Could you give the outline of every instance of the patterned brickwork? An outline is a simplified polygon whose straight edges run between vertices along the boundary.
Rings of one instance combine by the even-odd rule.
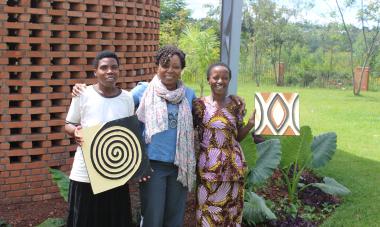
[[[91,64],[98,51],[111,50],[116,52],[120,58],[121,68],[120,87],[127,89],[134,87],[137,81],[150,79],[155,71],[154,55],[158,48],[159,20],[159,0],[127,0],[123,1],[109,0],[0,0],[0,76],[1,80],[0,113],[1,122],[0,127],[0,204],[43,200],[58,197],[57,188],[52,182],[47,167],[57,168],[66,172],[70,170],[76,146],[64,133],[64,121],[71,98],[70,93],[72,85],[76,83],[94,83],[93,73]]]

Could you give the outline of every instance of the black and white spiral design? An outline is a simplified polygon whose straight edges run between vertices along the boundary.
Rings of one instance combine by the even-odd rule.
[[[135,173],[141,163],[142,155],[141,145],[138,139],[132,131],[124,127],[116,126],[112,126],[98,132],[91,143],[91,161],[96,171],[105,178],[114,180],[116,179],[120,179],[131,174]]]

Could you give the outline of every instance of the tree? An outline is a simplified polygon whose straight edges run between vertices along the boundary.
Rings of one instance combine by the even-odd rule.
[[[206,72],[208,65],[216,61],[219,57],[219,41],[216,35],[214,30],[210,28],[205,30],[201,30],[199,25],[198,24],[191,26],[186,26],[182,36],[180,37],[179,44],[180,48],[185,51],[186,55],[186,60],[188,63],[184,73],[195,79],[199,83],[201,91],[201,96],[203,96],[204,89],[204,85],[206,78]]]
[[[256,84],[259,85],[259,79],[257,74],[258,70],[258,57],[262,54],[259,52],[264,52],[269,58],[273,68],[274,77],[278,86],[279,84],[279,79],[276,68],[277,63],[281,61],[283,48],[285,44],[291,47],[295,40],[298,40],[298,34],[293,30],[297,27],[291,25],[290,19],[295,17],[298,12],[296,9],[292,9],[282,6],[278,6],[275,1],[261,0],[253,1],[249,1],[248,9],[243,13],[243,32],[246,31],[251,32],[248,26],[253,25],[253,34],[250,41],[253,42],[252,48],[254,60],[253,59],[254,69],[254,76],[256,79]],[[247,14],[248,13],[252,14],[253,21]]]
[[[338,9],[350,47],[350,62],[352,78],[353,86],[353,91],[354,95],[360,95],[361,87],[364,71],[380,44],[379,36],[380,28],[380,1],[370,1],[366,6],[363,1],[364,0],[360,0],[360,8],[358,12],[358,16],[361,24],[362,38],[364,42],[364,47],[357,51],[361,52],[357,56],[361,56],[359,61],[361,61],[361,70],[359,82],[357,88],[355,86],[354,59],[354,41],[344,17],[342,8],[338,0],[335,0]],[[347,2],[346,7],[352,7],[356,0],[351,0]],[[372,30],[368,27],[372,25]]]
[[[178,15],[177,13],[180,11],[189,10],[185,9],[186,7],[186,1],[184,0],[161,0],[160,3],[160,21],[163,23],[175,19],[177,19]]]
[[[191,13],[189,9],[186,9],[186,4],[184,0],[161,0],[160,5],[161,12],[160,15],[160,46],[167,45],[167,44],[178,45],[179,38],[183,30],[186,26],[191,21],[190,16]]]

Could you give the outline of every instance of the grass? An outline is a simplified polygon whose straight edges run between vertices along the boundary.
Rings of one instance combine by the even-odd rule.
[[[282,87],[271,87],[269,86],[257,87],[252,83],[238,84],[238,95],[244,97],[247,104],[248,116],[253,110],[254,92],[296,92],[300,94],[300,125],[309,125],[312,129],[313,135],[317,135],[324,132],[335,131],[338,136],[338,149],[332,161],[324,168],[319,171],[324,175],[332,177],[350,189],[352,193],[344,198],[343,204],[321,226],[380,226],[380,218],[379,214],[380,208],[380,92],[362,92],[361,96],[354,96],[351,90],[341,90],[310,88]],[[245,151],[247,160],[252,163],[255,157],[250,148],[253,145],[251,139],[247,137],[243,142],[243,147]],[[199,96],[199,85],[189,85],[195,89]],[[207,95],[210,90],[206,90]]]

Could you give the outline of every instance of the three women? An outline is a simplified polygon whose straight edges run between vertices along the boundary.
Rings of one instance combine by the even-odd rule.
[[[158,51],[156,59],[158,67],[157,74],[150,83],[140,83],[131,91],[139,119],[142,123],[146,147],[153,171],[149,181],[140,183],[140,194],[142,205],[142,226],[182,226],[185,209],[187,191],[191,190],[195,182],[195,164],[198,163],[197,210],[197,217],[198,225],[224,226],[229,224],[238,225],[241,221],[241,214],[243,203],[243,181],[245,166],[244,156],[238,143],[248,132],[253,126],[253,117],[250,118],[247,125],[243,126],[243,117],[236,97],[232,98],[227,95],[227,88],[232,75],[228,67],[222,63],[210,66],[207,76],[213,95],[195,100],[195,95],[194,91],[186,87],[179,78],[185,65],[185,53],[173,46],[165,46]],[[196,158],[194,151],[194,129],[192,110],[195,117],[195,126],[200,131],[201,149]]]

